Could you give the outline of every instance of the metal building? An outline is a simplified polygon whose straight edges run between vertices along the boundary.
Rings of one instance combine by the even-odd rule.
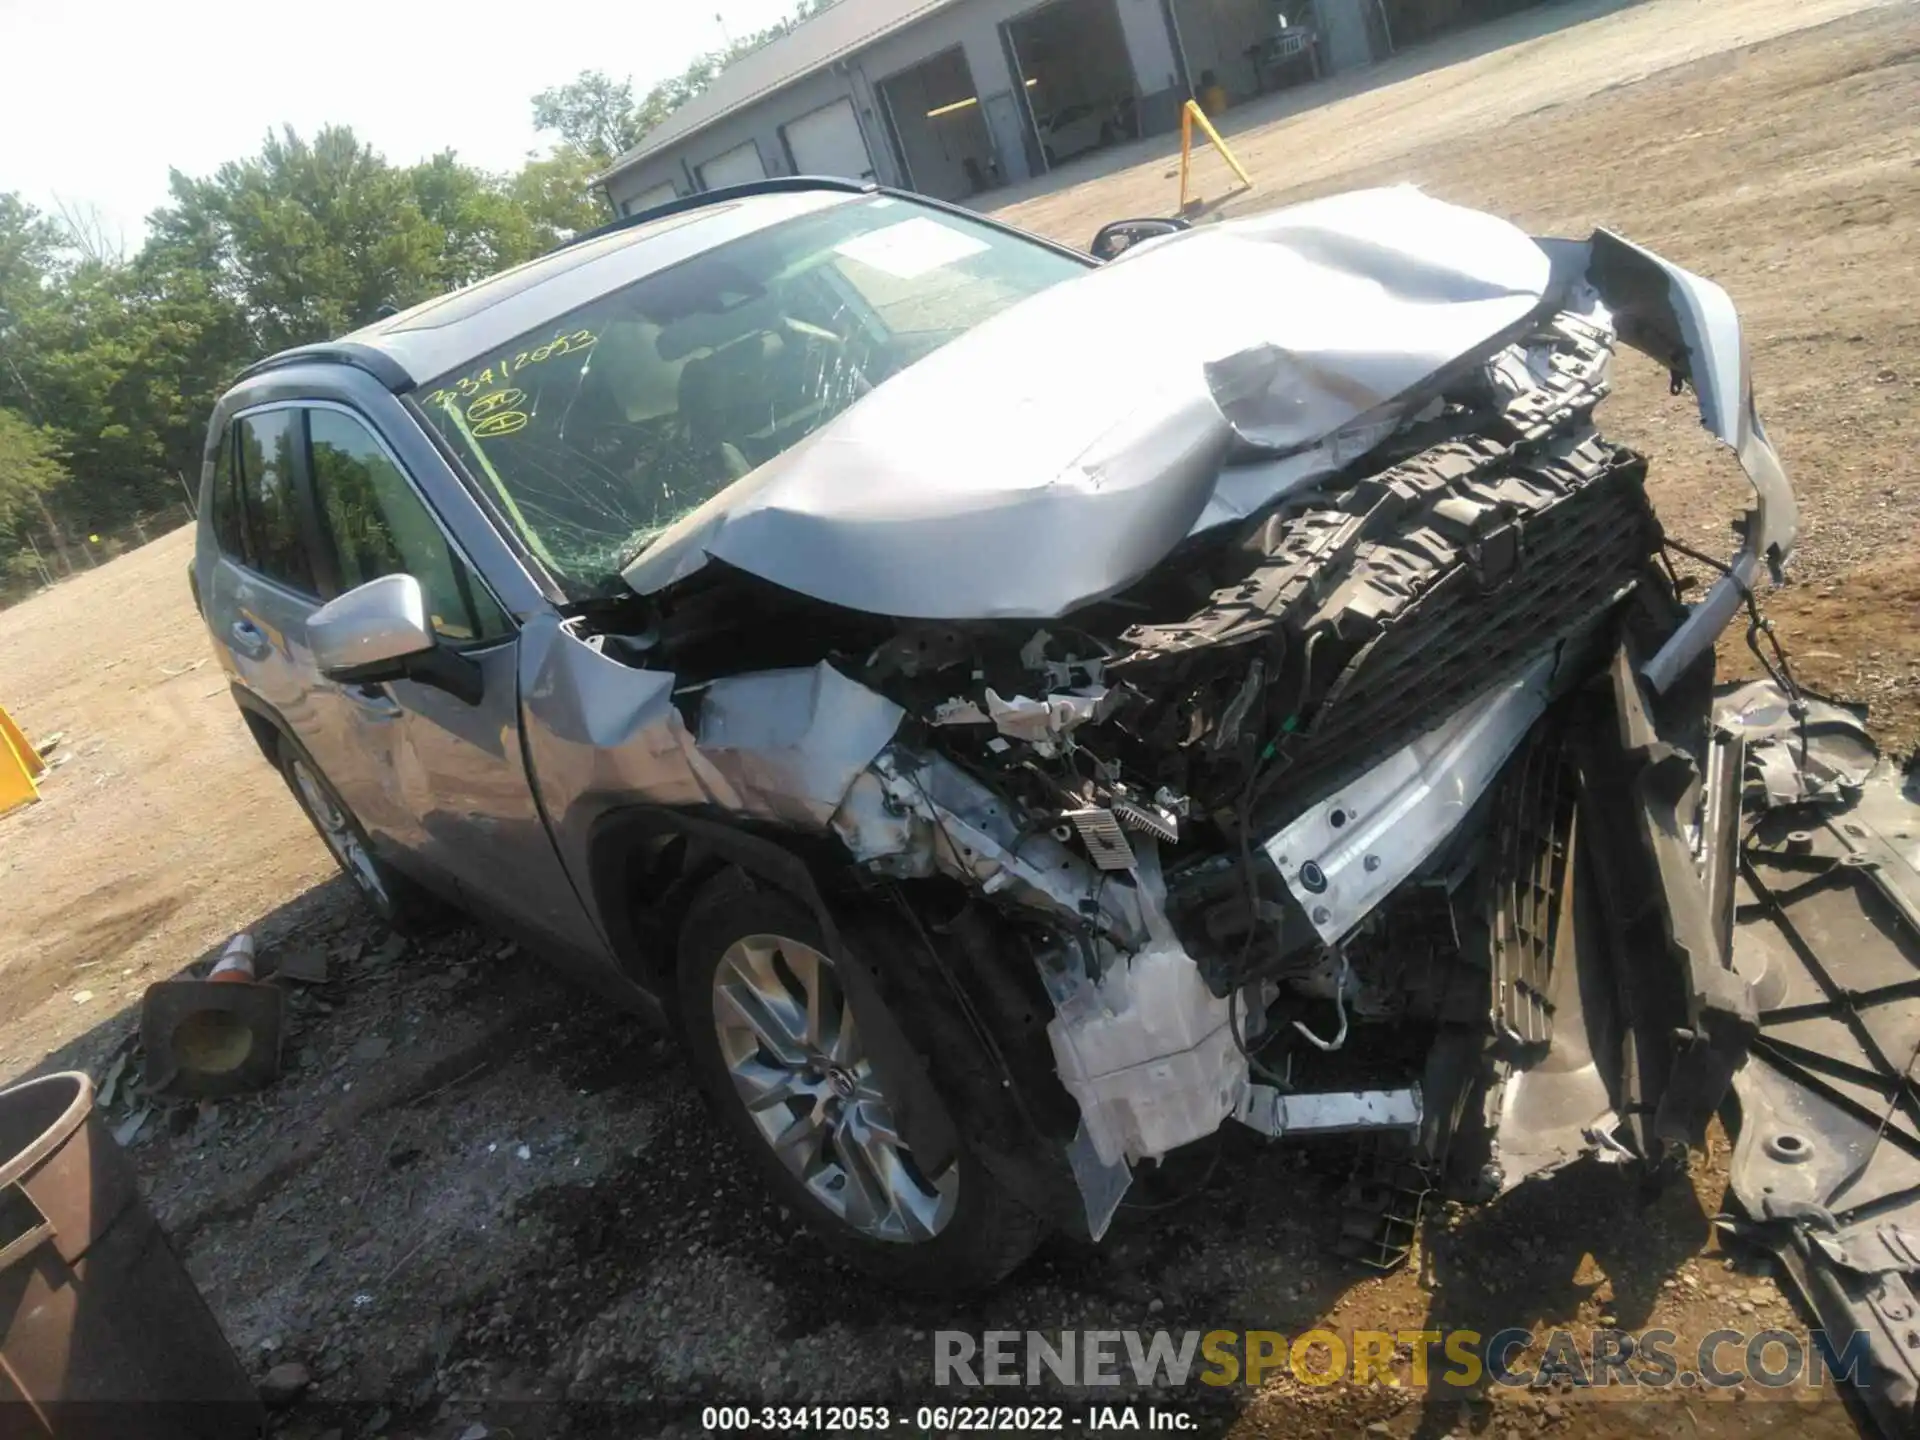
[[[1210,78],[1235,101],[1328,69],[1345,69],[1389,53],[1393,0],[843,0],[734,64],[600,177],[619,213],[632,213],[681,195],[776,174],[825,174],[869,178],[954,201],[1031,177],[1092,150],[1175,127],[1180,105]]]

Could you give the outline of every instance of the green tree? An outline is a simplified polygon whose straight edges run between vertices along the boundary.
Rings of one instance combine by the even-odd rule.
[[[616,82],[600,70],[587,70],[567,84],[546,89],[533,97],[533,119],[536,129],[556,132],[566,146],[604,165],[637,143],[643,131],[639,110],[635,102],[631,79]]]
[[[564,144],[595,160],[601,170],[636,145],[670,115],[703,92],[723,70],[745,56],[794,30],[798,25],[830,8],[838,0],[799,0],[790,16],[763,30],[747,34],[724,47],[696,56],[681,73],[658,83],[636,102],[631,78],[616,82],[601,70],[585,70],[570,83],[540,92],[533,100],[535,128],[559,133]]]
[[[62,247],[59,227],[13,193],[0,193],[0,305],[11,311],[20,305],[37,303],[50,276],[58,269]]]
[[[30,382],[31,356],[25,339],[26,329],[57,293],[54,286],[62,272],[65,258],[59,228],[14,193],[0,193],[0,405],[8,405],[32,415],[36,409]]]
[[[0,588],[12,583],[37,582],[52,575],[29,537],[37,527],[52,541],[58,534],[50,526],[49,497],[69,481],[54,437],[16,412],[0,408]]]
[[[453,151],[445,151],[405,173],[416,207],[435,233],[435,254],[419,279],[428,294],[469,284],[529,259],[551,247],[552,239],[524,210],[506,182],[458,162]]]
[[[0,531],[9,532],[38,518],[44,496],[66,482],[68,477],[55,438],[14,411],[0,408]]]
[[[210,179],[192,179],[175,170],[170,177],[171,203],[149,219],[157,239],[167,247],[200,248],[215,265],[217,289],[245,309],[265,348],[275,349],[337,336],[372,321],[385,305],[405,306],[434,294],[446,265],[442,250],[446,234],[426,217],[411,174],[388,163],[344,126],[329,126],[308,142],[290,127],[267,137],[259,155],[223,165]]]
[[[512,202],[530,224],[539,254],[562,242],[601,225],[613,218],[603,193],[591,183],[603,165],[592,157],[571,147],[557,147],[545,158],[529,160],[507,183]]]
[[[0,577],[39,573],[27,536],[44,536],[58,550],[68,536],[113,528],[172,502],[198,482],[208,412],[238,369],[273,350],[341,335],[377,317],[535,257],[611,218],[592,178],[669,114],[701,92],[724,67],[825,7],[831,0],[804,0],[789,20],[704,56],[636,101],[632,84],[592,71],[534,98],[534,121],[560,142],[510,175],[488,174],[445,152],[410,166],[394,166],[344,126],[329,126],[307,139],[289,127],[267,135],[259,151],[200,177],[171,173],[168,202],[149,216],[145,242],[130,260],[85,208],[49,218],[14,194],[0,194]]]
[[[7,342],[32,395],[29,413],[52,428],[73,481],[64,490],[58,511],[69,526],[108,528],[181,497],[180,480],[197,478],[207,412],[215,395],[239,365],[259,351],[253,328],[236,302],[218,290],[213,272],[184,264],[162,247],[149,246],[131,264],[82,264],[21,321]]]

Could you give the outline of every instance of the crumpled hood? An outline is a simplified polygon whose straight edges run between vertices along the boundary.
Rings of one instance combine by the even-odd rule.
[[[708,502],[662,536],[624,572],[639,593],[659,591],[715,558],[784,587],[859,611],[928,619],[1057,616],[1126,586],[1154,566],[1202,520],[1227,457],[1236,450],[1287,456],[1342,434],[1361,438],[1344,459],[1378,442],[1399,398],[1449,363],[1490,345],[1540,306],[1551,279],[1547,253],[1508,222],[1400,187],[1342,195],[1163,239],[1018,305],[887,381],[831,423]]]

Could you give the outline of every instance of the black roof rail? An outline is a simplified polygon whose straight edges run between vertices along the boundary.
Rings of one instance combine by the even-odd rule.
[[[615,219],[601,226],[567,240],[548,253],[558,253],[574,246],[672,215],[758,195],[825,191],[852,194],[880,193],[883,187],[872,181],[860,181],[842,177],[804,176],[770,177],[692,194]]]
[[[397,396],[414,389],[415,379],[391,356],[372,347],[357,343],[337,341],[306,345],[279,352],[248,366],[231,383],[236,384],[269,372],[305,363],[327,363],[347,365],[365,371]]]

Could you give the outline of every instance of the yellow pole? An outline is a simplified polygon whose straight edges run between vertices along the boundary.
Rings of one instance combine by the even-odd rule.
[[[1196,101],[1190,100],[1185,103],[1182,112],[1181,208],[1185,209],[1188,203],[1188,178],[1193,126],[1197,123],[1209,141],[1239,178],[1244,188],[1252,188],[1253,182],[1244,168],[1226,145]]]
[[[1183,211],[1187,208],[1192,144],[1192,121],[1193,105],[1190,100],[1183,109],[1181,116],[1181,148],[1179,208]]]

